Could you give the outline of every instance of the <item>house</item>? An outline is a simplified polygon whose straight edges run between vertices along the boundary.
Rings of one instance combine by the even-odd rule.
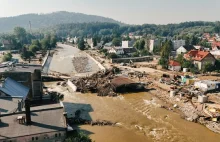
[[[185,53],[191,50],[194,50],[196,48],[192,45],[185,46],[187,45],[183,46],[182,46],[177,49],[176,52],[177,55]]]
[[[25,109],[23,109],[19,112],[12,112],[5,114],[1,114],[0,121],[0,141],[3,142],[28,142],[33,141],[50,142],[54,142],[63,141],[66,137],[67,126],[66,121],[64,114],[64,109],[62,104],[61,103],[45,105],[31,107],[30,102],[31,101],[25,101]],[[7,104],[8,108],[4,108],[11,110],[13,106],[8,105]],[[5,101],[5,99],[0,99],[0,104]],[[5,103],[10,101],[6,101]]]
[[[172,60],[169,61],[168,69],[172,71],[180,71],[181,70],[181,66],[179,62]]]
[[[220,49],[218,50],[211,50],[210,52],[216,59],[220,59]]]
[[[174,40],[172,41],[174,50],[176,50],[180,47],[185,45],[185,40]]]
[[[134,53],[137,52],[136,48],[131,47],[129,48],[123,48],[124,54],[130,56]]]
[[[13,43],[9,40],[2,40],[2,47],[7,49],[11,49],[15,47],[14,46]]]
[[[134,43],[134,40],[130,40],[132,41],[122,41],[122,47],[125,48],[133,47]]]
[[[197,89],[198,88],[203,91],[218,90],[220,89],[220,82],[208,80],[201,80],[203,81],[198,81],[194,83],[194,85]]]
[[[206,63],[212,63],[210,64],[215,65],[215,61],[216,61],[215,57],[208,51],[196,50],[192,50],[188,52],[189,53],[184,54],[184,58],[188,60],[192,60],[194,64],[195,65],[197,66],[199,70],[203,69],[204,65],[208,64]]]
[[[212,45],[212,50],[216,50],[216,49],[220,48],[220,42],[213,42]]]
[[[110,53],[115,53],[117,55],[123,55],[124,53],[124,51],[122,47],[113,47],[107,52]]]
[[[110,50],[111,49],[113,45],[112,42],[108,42],[110,43],[105,43],[104,46],[103,50],[104,49]]]
[[[161,45],[160,40],[158,39],[154,39],[156,40],[149,40],[149,48],[150,50],[148,51],[153,52],[155,47],[160,47]]]

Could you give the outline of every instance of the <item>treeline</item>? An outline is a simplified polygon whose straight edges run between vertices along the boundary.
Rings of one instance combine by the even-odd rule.
[[[49,28],[42,30],[45,32],[53,32],[62,37],[70,36],[74,37],[75,36],[79,37],[80,36],[89,37],[94,35],[98,35],[107,36],[112,35],[116,30],[121,36],[121,34],[128,35],[129,33],[133,33],[136,35],[140,35],[145,36],[151,34],[149,35],[162,36],[170,36],[172,37],[177,35],[192,34],[201,34],[205,32],[213,33],[215,32],[219,33],[220,31],[220,23],[218,22],[209,22],[197,21],[195,22],[186,22],[178,24],[157,25],[153,24],[135,25],[125,25],[121,26],[117,24],[113,23],[98,23],[100,22],[92,23],[80,23],[62,24]]]

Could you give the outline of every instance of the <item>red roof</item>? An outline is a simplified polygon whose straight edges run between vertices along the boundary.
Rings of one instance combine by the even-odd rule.
[[[186,59],[190,59],[191,58],[193,60],[199,61],[203,60],[206,56],[210,55],[211,53],[207,51],[196,50],[192,50],[190,51],[186,54],[184,54],[184,56]]]
[[[212,45],[212,47],[220,47],[220,42],[213,42]]]
[[[181,66],[179,62],[172,60],[170,60],[169,63],[170,66]]]

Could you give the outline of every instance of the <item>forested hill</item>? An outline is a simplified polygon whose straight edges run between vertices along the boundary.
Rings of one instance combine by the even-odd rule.
[[[18,26],[23,27],[27,29],[29,29],[29,21],[31,21],[32,28],[34,29],[43,28],[60,24],[71,23],[80,23],[99,22],[100,22],[119,23],[117,24],[121,23],[117,21],[110,18],[107,18],[99,16],[82,14],[83,13],[77,13],[61,11],[60,12],[56,12],[48,14],[27,14],[18,16],[10,17],[0,18],[0,32],[8,32],[12,31],[14,27]]]

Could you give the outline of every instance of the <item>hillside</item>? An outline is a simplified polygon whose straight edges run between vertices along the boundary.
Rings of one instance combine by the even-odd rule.
[[[0,18],[0,32],[8,32],[12,31],[14,27],[19,26],[23,27],[27,29],[29,28],[29,21],[31,21],[32,27],[32,29],[44,28],[50,26],[59,25],[57,24],[74,23],[80,23],[99,22],[104,22],[115,23],[119,23],[119,22],[112,19],[99,16],[82,14],[83,13],[78,13],[59,11],[61,12],[56,12],[48,14],[28,14],[17,16],[12,17],[8,17]]]

